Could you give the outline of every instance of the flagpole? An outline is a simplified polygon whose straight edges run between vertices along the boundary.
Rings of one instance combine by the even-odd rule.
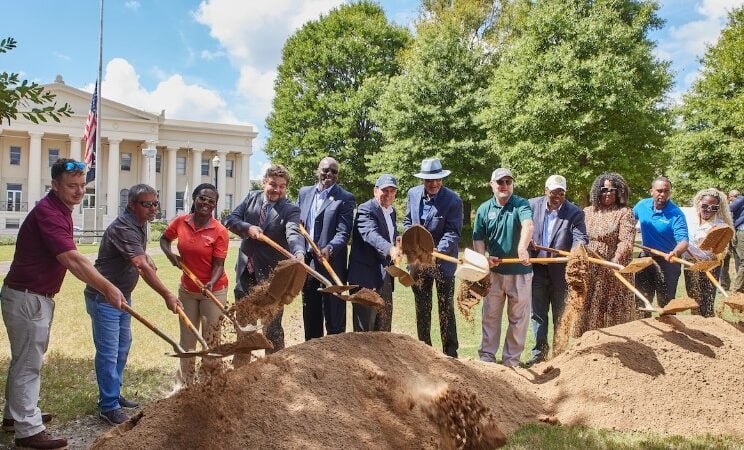
[[[97,94],[98,98],[96,104],[96,108],[97,128],[95,138],[96,141],[95,146],[95,163],[96,169],[94,190],[95,200],[95,209],[94,226],[95,230],[102,230],[102,221],[99,212],[102,208],[102,199],[100,195],[100,187],[101,171],[99,165],[101,150],[102,114],[101,116],[102,102],[102,57],[103,35],[103,22],[104,0],[100,0],[100,15],[99,34],[98,69],[98,81],[97,85],[98,89]]]

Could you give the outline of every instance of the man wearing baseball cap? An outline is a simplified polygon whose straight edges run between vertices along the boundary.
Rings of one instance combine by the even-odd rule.
[[[532,240],[537,245],[568,251],[582,243],[587,245],[588,241],[583,210],[571,202],[566,200],[566,179],[561,175],[550,175],[545,182],[545,195],[529,200],[535,225]],[[532,283],[532,329],[536,340],[531,359],[525,363],[529,366],[546,359],[549,349],[548,338],[548,312],[552,310],[554,331],[558,329],[564,309],[568,288],[565,277],[566,263],[558,264],[534,264]],[[543,257],[551,257],[557,255],[543,250],[532,250],[532,256]]]
[[[443,186],[443,179],[452,173],[442,168],[440,159],[432,158],[422,160],[420,172],[413,175],[422,180],[422,184],[410,189],[407,197],[406,214],[403,220],[404,230],[416,224],[423,226],[431,233],[437,252],[458,258],[458,245],[463,223],[463,205],[459,196],[451,190]],[[437,260],[436,266],[422,270],[416,266],[411,266],[411,274],[416,281],[412,287],[415,299],[418,339],[431,346],[432,285],[436,282],[441,339],[444,353],[452,357],[457,357],[458,343],[453,299],[455,283],[454,274],[456,267],[454,263]]]
[[[374,198],[358,206],[352,233],[349,265],[348,282],[366,288],[375,289],[384,301],[384,307],[379,311],[371,307],[356,303],[352,305],[354,331],[391,331],[393,279],[384,268],[401,254],[395,244],[398,233],[396,227],[396,212],[392,205],[397,193],[397,180],[393,175],[383,174],[377,179],[373,192]]]
[[[524,346],[528,326],[531,302],[532,278],[532,268],[529,262],[528,248],[533,232],[532,212],[527,200],[513,194],[514,178],[511,171],[505,168],[498,168],[492,174],[490,183],[494,197],[480,205],[477,211],[473,228],[473,249],[483,254],[488,250],[489,260],[492,266],[490,275],[491,286],[483,302],[482,323],[483,336],[479,350],[480,360],[486,362],[496,362],[495,356],[499,348],[501,335],[501,325],[504,307],[508,300],[507,312],[509,324],[503,350],[503,364],[509,367],[518,366]],[[499,264],[500,258],[515,258],[520,258],[521,264]]]

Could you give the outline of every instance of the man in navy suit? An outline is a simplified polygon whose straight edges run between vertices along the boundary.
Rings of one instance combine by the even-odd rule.
[[[443,179],[452,172],[443,169],[439,159],[423,159],[420,172],[413,176],[422,179],[422,184],[412,188],[408,191],[406,214],[403,221],[404,230],[414,225],[422,225],[431,233],[437,251],[458,258],[458,243],[461,233],[463,221],[463,205],[459,196],[451,190],[443,186]],[[411,274],[416,281],[412,287],[415,299],[418,339],[431,346],[431,332],[432,291],[434,282],[436,282],[441,338],[444,353],[452,357],[457,357],[458,344],[454,306],[454,296],[456,264],[438,260],[435,268],[421,268],[416,265],[410,266]]]
[[[301,211],[300,216],[309,234],[320,249],[322,254],[342,281],[346,279],[347,265],[347,247],[353,222],[353,212],[355,205],[355,197],[337,184],[340,168],[335,158],[327,157],[321,160],[316,172],[317,185],[301,187],[298,198],[298,205]],[[324,321],[327,335],[343,333],[346,327],[346,302],[337,296],[318,292],[321,285],[315,278],[308,276],[302,293],[303,303],[303,320],[306,340],[323,336]],[[324,267],[313,257],[312,249],[308,247],[306,262],[330,279]]]
[[[545,182],[545,195],[528,200],[533,213],[534,228],[532,241],[536,244],[561,250],[569,251],[580,244],[587,244],[588,240],[583,210],[571,202],[566,200],[566,178],[560,175],[551,175]],[[560,264],[533,264],[532,295],[532,326],[536,342],[532,352],[532,358],[525,364],[529,366],[546,359],[549,349],[548,338],[548,311],[552,308],[554,333],[558,328],[564,310],[568,289],[565,277],[566,263]],[[551,257],[556,255],[549,252],[532,250],[532,257]]]
[[[393,279],[384,268],[400,255],[400,250],[394,245],[398,234],[396,227],[396,212],[392,205],[397,192],[397,180],[391,175],[383,174],[376,181],[373,193],[374,198],[358,206],[352,234],[349,267],[348,282],[366,288],[375,289],[384,301],[385,305],[379,312],[371,307],[355,303],[353,305],[353,331],[391,331]]]
[[[246,295],[253,287],[266,280],[279,262],[287,257],[258,239],[262,233],[292,253],[297,260],[304,261],[305,255],[305,240],[299,232],[300,209],[286,198],[286,191],[290,178],[287,169],[280,165],[272,165],[265,173],[262,190],[251,191],[224,221],[225,226],[232,232],[243,238],[236,268],[236,300]],[[284,348],[284,332],[281,324],[283,313],[282,309],[264,331],[274,346],[274,352]]]

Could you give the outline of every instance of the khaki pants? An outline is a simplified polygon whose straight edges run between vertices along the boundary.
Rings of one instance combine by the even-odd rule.
[[[188,291],[183,286],[179,286],[179,299],[183,305],[184,312],[196,328],[200,330],[206,341],[211,348],[220,344],[221,335],[220,322],[221,312],[219,307],[211,300],[201,294]],[[186,385],[193,383],[195,376],[196,358],[180,358],[180,369],[177,375],[177,382]],[[183,322],[179,322],[180,328],[180,344],[184,350],[189,351],[195,350],[197,345],[197,339],[193,332],[187,328]],[[221,358],[214,358],[204,357],[201,364],[205,370],[215,370],[221,365]],[[226,303],[227,289],[213,292],[215,296],[223,305]]]
[[[55,306],[54,299],[29,292],[15,290],[4,286],[0,292],[0,303],[11,349],[11,357],[5,390],[5,401],[3,418],[15,420],[15,438],[24,438],[37,434],[45,429],[38,404],[41,380],[40,375],[43,359],[48,347],[50,332]]]
[[[501,325],[504,307],[508,301],[507,314],[509,323],[504,344],[502,361],[504,365],[511,367],[518,366],[521,354],[524,349],[525,341],[531,314],[532,280],[533,274],[504,275],[491,272],[491,287],[483,302],[482,319],[483,336],[479,352],[481,361],[495,362],[495,356],[500,346],[501,332]]]

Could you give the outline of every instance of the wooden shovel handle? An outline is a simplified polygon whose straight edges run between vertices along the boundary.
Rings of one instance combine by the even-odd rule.
[[[225,313],[227,312],[227,309],[211,291],[207,289],[204,289],[204,284],[196,276],[182,261],[180,265],[181,270],[185,273],[190,280],[201,290],[205,292],[207,297],[213,302]]]
[[[729,298],[729,294],[726,291],[720,284],[713,274],[709,271],[705,271],[706,276],[707,276],[714,286],[722,293],[725,298]]]
[[[624,266],[613,262],[598,258],[592,257],[587,257],[588,261],[596,264],[604,266],[613,268],[619,270],[623,269]],[[555,253],[565,256],[569,256],[570,252],[533,244],[533,246],[537,249]]]
[[[180,346],[180,345],[168,336],[153,324],[146,319],[138,313],[125,303],[123,303],[121,308],[161,338],[173,346],[174,350],[178,353],[186,353]]]
[[[282,247],[277,243],[264,234],[262,232],[257,239],[260,240],[273,248],[277,251],[282,254],[289,259],[293,259],[294,257],[290,252]],[[313,269],[303,261],[298,261],[308,273],[322,283],[326,288],[333,285],[330,281],[321,274]]]
[[[325,268],[326,270],[331,276],[336,284],[340,286],[344,284],[342,282],[326,258],[322,254],[316,243],[313,240],[305,228],[304,225],[300,224],[299,227],[300,232],[305,238],[310,245],[317,258]]]
[[[177,308],[177,314],[181,320],[186,326],[197,338],[204,348],[204,350],[208,350],[209,346],[204,338],[198,330],[190,320],[183,309],[179,305]]]
[[[638,248],[645,250],[655,255],[667,258],[671,255],[662,251],[638,244],[633,244]],[[676,256],[671,257],[671,261],[677,263],[690,267],[694,265],[694,263],[683,259]]]
[[[437,251],[432,251],[432,255],[436,258],[445,261],[457,264],[462,264],[462,260],[439,252]]]

